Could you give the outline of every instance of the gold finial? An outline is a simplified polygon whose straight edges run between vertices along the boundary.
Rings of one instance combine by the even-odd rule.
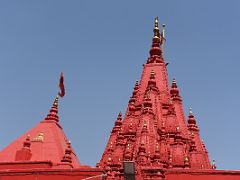
[[[173,78],[172,83],[176,84],[176,80],[177,79]]]
[[[159,33],[158,19],[158,17],[156,17],[155,20],[154,31],[153,29],[154,33],[154,38],[160,38]]]
[[[59,96],[57,95],[54,101],[53,105],[58,106],[58,102]]]
[[[155,29],[158,29],[158,17],[155,17]]]
[[[190,106],[189,110],[189,114],[192,115],[193,114],[192,109]]]

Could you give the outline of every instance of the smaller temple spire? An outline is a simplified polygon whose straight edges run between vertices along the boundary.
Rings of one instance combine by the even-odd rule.
[[[191,107],[189,110],[188,122],[188,126],[189,130],[194,131],[199,131],[198,127],[196,123],[196,120],[193,114],[192,109]]]
[[[65,151],[65,153],[61,161],[62,162],[72,163],[72,159],[71,155],[72,151],[71,146],[71,142],[69,142],[71,141],[67,142],[67,147]]]
[[[115,127],[116,125],[119,129],[121,127],[122,123],[122,115],[121,110],[118,115],[117,120],[115,122]]]
[[[32,155],[30,147],[31,146],[30,135],[27,135],[27,136],[24,142],[23,141],[23,146],[20,150],[16,151],[15,157],[15,161],[29,161],[31,159]]]
[[[58,114],[58,102],[59,96],[57,95],[51,108],[49,113],[45,119],[46,120],[52,120],[58,122],[59,121]]]
[[[175,77],[172,82],[171,91],[170,89],[171,96],[173,99],[174,100],[181,100],[181,98],[179,94],[179,91]]]
[[[112,130],[112,133],[116,133],[117,132],[121,129],[122,123],[122,114],[123,113],[119,112],[117,119],[115,122],[115,124]]]
[[[196,126],[196,121],[192,111],[192,109],[190,106],[189,111],[189,115],[188,124],[194,126]]]

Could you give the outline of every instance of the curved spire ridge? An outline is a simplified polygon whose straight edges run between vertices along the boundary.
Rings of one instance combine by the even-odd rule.
[[[58,112],[58,102],[59,96],[57,95],[51,108],[49,113],[45,119],[46,120],[52,120],[58,122],[59,121]]]

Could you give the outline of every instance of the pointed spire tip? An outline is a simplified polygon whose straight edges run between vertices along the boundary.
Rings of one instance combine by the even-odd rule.
[[[193,114],[192,110],[192,107],[190,107],[189,110],[189,114],[192,115]]]
[[[158,27],[158,17],[155,17],[155,28]]]
[[[158,21],[158,17],[156,17],[155,19],[154,28],[153,32],[154,30],[154,38],[160,38],[159,29]]]
[[[58,106],[58,103],[59,95],[57,95],[54,101],[53,105]]]
[[[176,84],[177,82],[176,83],[176,78],[174,78],[173,77],[172,84]]]

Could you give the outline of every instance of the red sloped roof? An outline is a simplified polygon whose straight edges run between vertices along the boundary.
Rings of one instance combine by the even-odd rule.
[[[64,155],[65,155],[65,151],[68,147],[69,142],[62,128],[58,122],[58,118],[57,114],[58,110],[57,103],[57,99],[56,99],[47,117],[36,126],[24,134],[9,145],[0,152],[0,162],[16,162],[15,157],[17,151],[22,149],[27,136],[30,136],[30,140],[31,144],[30,148],[32,155],[30,161],[50,161],[55,167],[60,165]],[[72,152],[71,155],[71,166],[74,168],[80,167],[80,162],[71,147]]]

